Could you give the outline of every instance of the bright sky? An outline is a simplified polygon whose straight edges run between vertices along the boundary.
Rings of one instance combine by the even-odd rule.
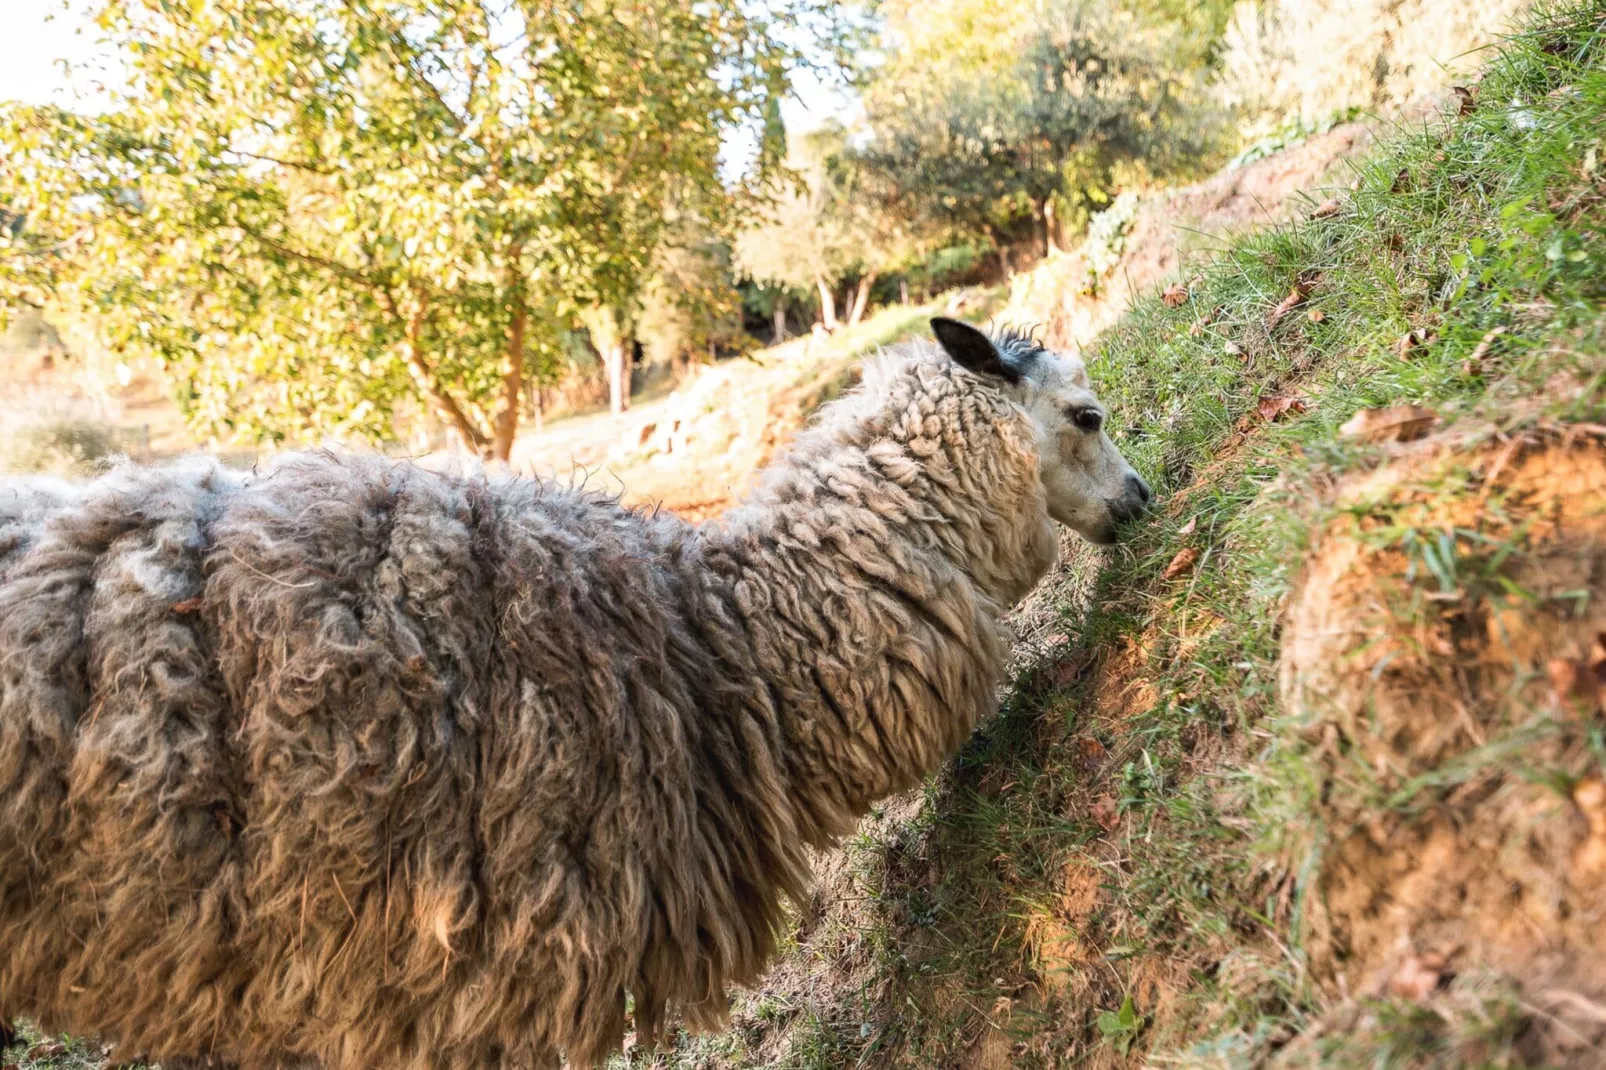
[[[82,110],[94,110],[102,96],[96,84],[105,84],[112,75],[114,65],[96,44],[98,32],[93,26],[86,26],[80,3],[69,9],[64,0],[0,0],[5,9],[4,24],[0,31],[0,100],[22,100],[32,103],[52,102]],[[67,60],[74,69],[70,82],[59,61]]]
[[[97,44],[98,32],[83,16],[83,0],[0,0],[5,12],[0,30],[0,100],[21,100],[31,103],[56,103],[78,110],[95,110],[105,96],[98,87],[117,82],[115,57]],[[783,117],[790,131],[805,131],[833,117],[845,117],[850,99],[833,87],[824,86],[806,71],[799,73],[792,98],[783,103]],[[71,68],[70,76],[61,63],[64,59]],[[741,147],[732,146],[740,156]]]

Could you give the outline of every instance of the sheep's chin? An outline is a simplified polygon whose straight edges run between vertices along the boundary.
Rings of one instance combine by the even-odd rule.
[[[1112,545],[1119,542],[1120,535],[1118,527],[1112,522],[1109,522],[1090,531],[1078,529],[1078,533],[1087,541],[1096,545]]]
[[[1087,542],[1098,545],[1109,545],[1119,541],[1119,526],[1109,513],[1099,516],[1090,517],[1085,514],[1057,514],[1051,510],[1051,517],[1059,524],[1071,530]]]

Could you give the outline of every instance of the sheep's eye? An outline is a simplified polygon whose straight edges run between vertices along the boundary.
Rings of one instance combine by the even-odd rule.
[[[1091,433],[1097,432],[1101,429],[1103,421],[1103,414],[1096,409],[1085,408],[1072,410],[1069,415],[1076,426],[1084,431]]]

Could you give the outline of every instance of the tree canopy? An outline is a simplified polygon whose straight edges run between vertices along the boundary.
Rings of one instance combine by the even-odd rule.
[[[98,22],[129,62],[129,87],[114,110],[95,118],[51,108],[8,107],[0,117],[0,202],[24,222],[0,235],[0,298],[11,306],[57,304],[93,315],[113,344],[150,353],[180,374],[189,415],[203,429],[277,439],[337,435],[387,439],[405,414],[426,406],[470,449],[505,459],[518,429],[521,391],[557,357],[559,328],[581,321],[610,327],[598,350],[618,362],[670,219],[692,212],[717,228],[753,196],[759,174],[779,158],[774,108],[795,58],[776,26],[806,19],[806,9],[720,0],[428,0],[104,0]],[[729,183],[721,173],[721,147],[732,129],[754,128],[760,147],[752,177]]]
[[[1224,4],[1088,3],[1083,0],[886,0],[884,60],[863,71],[867,135],[857,161],[866,188],[892,213],[933,226],[992,236],[1031,220],[1052,243],[1056,212],[1077,228],[1123,184],[1195,160],[1209,148],[1201,121],[1203,83],[1228,7]]]

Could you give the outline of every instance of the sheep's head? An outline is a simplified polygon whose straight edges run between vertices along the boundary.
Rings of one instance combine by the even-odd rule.
[[[1047,350],[1027,336],[1007,331],[993,338],[971,326],[955,320],[937,317],[930,322],[939,344],[960,365],[991,380],[1030,417],[1039,437],[1040,472],[1051,517],[1095,543],[1116,542],[1120,525],[1143,514],[1152,498],[1150,488],[1120,453],[1106,432],[1106,411],[1092,390],[1086,370],[1080,358]]]

